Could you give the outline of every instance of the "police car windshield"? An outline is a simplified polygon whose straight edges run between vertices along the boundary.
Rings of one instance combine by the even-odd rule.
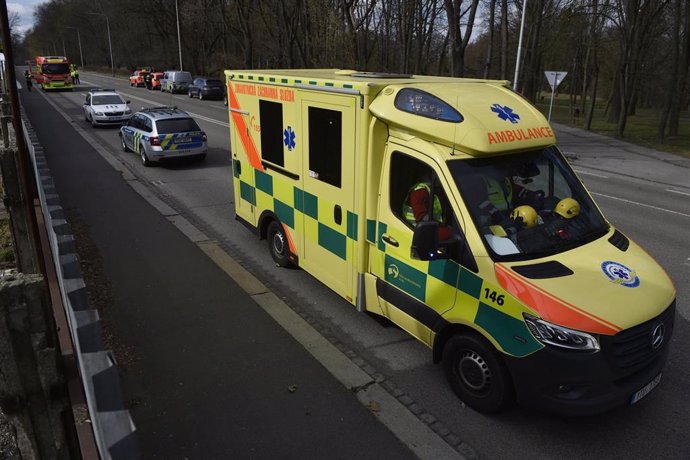
[[[99,95],[97,96],[93,96],[92,105],[98,105],[119,104],[124,104],[124,102],[120,96],[116,95]]]
[[[579,246],[600,237],[608,231],[607,223],[559,151],[554,146],[546,149],[506,156],[448,161],[449,168],[491,257],[496,261],[525,260],[547,256]]]
[[[169,134],[194,131],[200,131],[198,124],[191,118],[175,118],[171,119],[160,120],[156,123],[158,134]]]

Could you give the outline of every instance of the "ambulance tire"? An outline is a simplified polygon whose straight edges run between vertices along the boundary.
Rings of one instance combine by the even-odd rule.
[[[451,387],[458,397],[469,406],[481,413],[497,413],[509,407],[514,402],[514,391],[510,375],[498,353],[490,343],[477,334],[463,334],[454,336],[446,343],[443,353],[443,363],[446,375]]]
[[[279,221],[274,220],[268,225],[267,236],[269,250],[273,259],[277,266],[283,267],[287,267],[291,265],[289,258],[289,247],[287,237],[283,228]]]

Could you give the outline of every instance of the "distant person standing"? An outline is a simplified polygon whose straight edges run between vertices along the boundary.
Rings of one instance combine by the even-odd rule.
[[[32,88],[32,81],[30,72],[27,69],[24,73],[24,75],[26,83],[27,90],[30,92]]]
[[[75,65],[72,69],[71,73],[72,81],[73,79],[73,84],[80,84],[79,76],[79,72]]]

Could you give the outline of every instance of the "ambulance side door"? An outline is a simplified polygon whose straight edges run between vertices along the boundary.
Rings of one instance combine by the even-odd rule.
[[[389,144],[383,171],[380,194],[377,239],[376,261],[372,266],[377,277],[377,293],[384,312],[392,321],[424,343],[431,344],[432,333],[442,326],[444,322],[442,315],[454,307],[460,270],[459,264],[450,258],[428,261],[419,260],[411,256],[414,226],[406,220],[404,208],[409,191],[423,179],[431,179],[434,185],[434,195],[438,197],[443,207],[444,225],[451,226],[455,233],[460,231],[451,206],[446,194],[447,184],[440,178],[438,170],[434,163],[422,154],[394,144]]]
[[[300,266],[314,275],[332,289],[350,301],[353,297],[354,243],[352,229],[356,230],[355,197],[355,153],[357,133],[355,120],[357,99],[353,96],[321,92],[299,91],[298,101],[301,105],[301,133],[290,133],[290,127],[285,129],[288,142],[293,135],[301,137],[303,159],[302,164],[302,181],[303,187],[300,206],[303,214],[302,249],[299,261]]]

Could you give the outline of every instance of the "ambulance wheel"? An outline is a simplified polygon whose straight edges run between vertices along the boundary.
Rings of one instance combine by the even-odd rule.
[[[148,157],[146,153],[145,149],[143,145],[140,145],[140,153],[142,165],[146,167],[152,166],[152,162]]]
[[[91,117],[90,123],[91,121],[91,125],[94,129],[95,128],[98,126],[93,117],[93,114]]]
[[[286,267],[290,265],[289,256],[289,246],[286,234],[280,222],[276,221],[272,221],[269,225],[267,235],[269,250],[274,261],[279,267]]]
[[[514,399],[514,392],[509,372],[495,349],[483,338],[474,334],[453,336],[445,345],[443,355],[443,360],[446,376],[453,390],[459,398],[469,406],[481,413],[497,413],[511,405]]]

